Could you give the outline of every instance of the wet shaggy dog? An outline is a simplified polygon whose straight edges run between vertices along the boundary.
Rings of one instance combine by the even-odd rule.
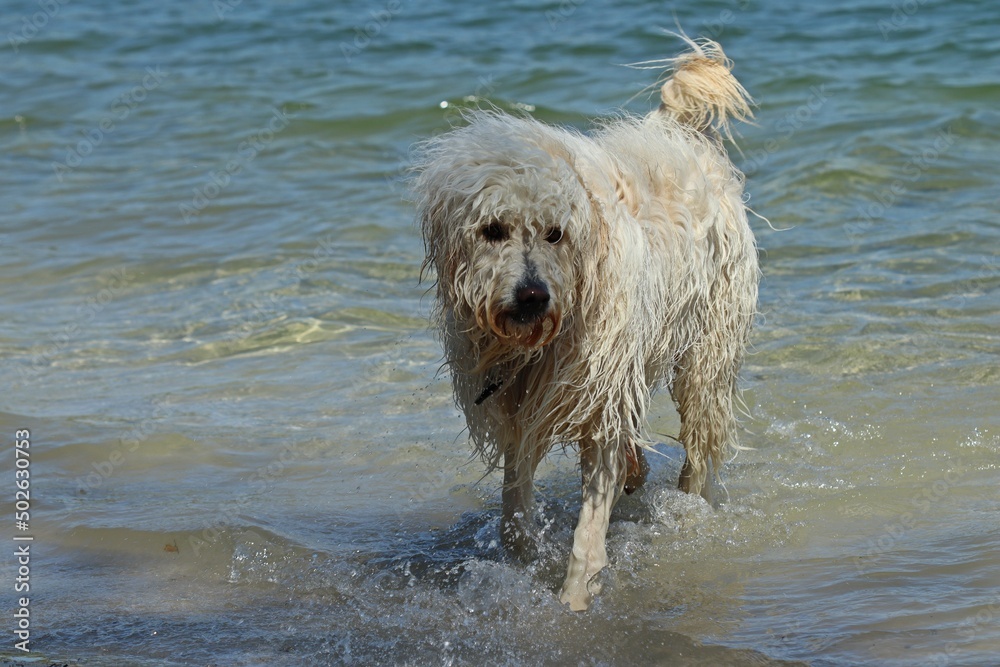
[[[530,554],[534,545],[533,476],[539,461],[555,446],[578,446],[582,475],[582,505],[560,599],[574,610],[586,610],[601,587],[597,575],[608,562],[605,543],[610,513],[621,492],[635,490],[646,478],[644,425],[652,391],[663,386],[670,391],[681,418],[680,439],[687,453],[678,484],[682,490],[706,496],[728,446],[735,447],[734,389],[756,308],[758,271],[755,241],[747,221],[742,175],[730,161],[721,140],[730,119],[744,120],[751,115],[749,95],[731,74],[731,65],[716,42],[688,40],[689,52],[655,65],[666,68],[659,109],[642,118],[622,116],[605,121],[589,135],[494,111],[472,112],[466,125],[420,145],[413,183],[426,250],[425,268],[436,271],[437,319],[458,405],[466,415],[471,440],[490,467],[504,469],[501,534],[505,547],[516,555]]]

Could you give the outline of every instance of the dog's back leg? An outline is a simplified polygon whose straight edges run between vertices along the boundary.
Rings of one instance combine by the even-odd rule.
[[[608,562],[605,542],[611,510],[622,490],[624,477],[618,443],[604,443],[584,442],[579,445],[582,473],[582,502],[579,519],[574,535],[572,550],[569,560],[567,575],[560,594],[560,600],[574,611],[585,611],[601,588],[596,576]]]
[[[732,262],[719,268],[717,281],[711,288],[711,297],[701,310],[703,336],[688,348],[678,364],[671,392],[681,418],[680,438],[687,454],[678,485],[682,491],[700,494],[711,503],[711,482],[716,479],[727,448],[738,449],[736,436],[737,424],[734,410],[737,400],[736,385],[738,373],[744,357],[757,299],[757,268],[756,253],[748,228],[744,237],[735,236],[727,239],[728,252],[736,258]]]
[[[675,380],[671,390],[681,418],[680,440],[684,446],[687,457],[680,473],[679,488],[685,492],[698,494],[712,503],[712,481],[727,446],[735,443],[736,422],[734,412],[735,385],[741,351],[736,349],[733,341],[726,340],[720,335],[709,335],[704,343],[691,349],[682,363],[684,369]]]
[[[649,473],[650,467],[645,457],[643,450],[639,445],[631,444],[625,448],[626,460],[626,476],[624,484],[624,492],[630,495],[642,487],[645,483]]]

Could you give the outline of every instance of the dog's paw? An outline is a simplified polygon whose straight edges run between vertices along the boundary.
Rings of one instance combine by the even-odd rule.
[[[560,594],[560,603],[569,605],[570,610],[578,612],[586,611],[592,603],[595,596],[600,593],[602,586],[597,573],[589,576],[568,576],[563,585]]]
[[[564,583],[560,596],[560,602],[563,604],[568,604],[571,611],[579,612],[586,611],[589,607],[593,600],[593,595],[588,591],[585,583],[579,582],[572,583],[568,581]]]

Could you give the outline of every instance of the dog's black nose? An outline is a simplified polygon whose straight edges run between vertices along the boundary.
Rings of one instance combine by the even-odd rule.
[[[531,307],[534,306],[546,306],[550,299],[550,296],[545,285],[541,283],[535,282],[523,286],[518,289],[516,294],[516,298],[519,305]]]
[[[520,285],[516,290],[515,294],[517,315],[524,320],[533,320],[541,316],[546,312],[550,299],[550,295],[546,285],[540,281],[534,280]]]

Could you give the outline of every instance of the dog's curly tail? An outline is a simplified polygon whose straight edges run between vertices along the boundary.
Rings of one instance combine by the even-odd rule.
[[[726,56],[718,43],[705,38],[695,41],[684,35],[678,35],[690,46],[690,51],[659,63],[667,67],[666,79],[661,88],[661,105],[658,111],[703,133],[718,131],[731,140],[730,120],[747,121],[753,118],[751,106],[754,102],[748,93],[731,72],[733,64]]]

